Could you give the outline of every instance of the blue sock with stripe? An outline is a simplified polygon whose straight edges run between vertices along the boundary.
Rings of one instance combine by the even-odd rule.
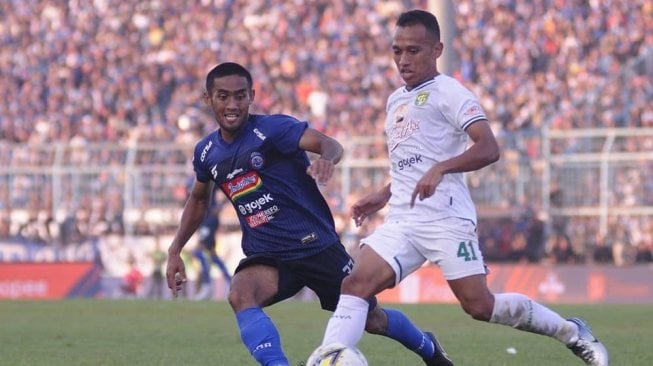
[[[434,354],[435,350],[434,346],[429,337],[412,323],[410,319],[401,311],[393,309],[381,309],[387,314],[388,324],[385,336],[393,339],[399,342],[407,348],[418,354],[423,358],[429,358]]]
[[[289,362],[283,352],[279,333],[270,318],[258,307],[243,309],[235,314],[240,331],[241,339],[253,357],[263,366],[288,366]]]

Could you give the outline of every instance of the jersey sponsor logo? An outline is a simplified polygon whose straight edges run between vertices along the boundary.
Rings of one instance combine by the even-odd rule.
[[[260,140],[264,141],[266,138],[266,136],[256,128],[254,128],[253,131],[257,136]]]
[[[227,175],[227,179],[232,179],[237,175],[242,172],[243,172],[243,170],[242,168],[238,168],[236,169]]]
[[[473,104],[464,112],[463,113],[464,116],[469,117],[470,116],[483,114],[482,108],[477,104]]]
[[[213,144],[212,141],[209,141],[207,145],[205,145],[201,153],[200,157],[200,161],[203,162],[204,162],[205,159],[208,152],[211,148]]]
[[[415,131],[419,130],[419,121],[414,121],[406,115],[409,107],[405,104],[399,106],[395,111],[393,117],[394,122],[387,132],[388,139],[387,137],[389,151],[393,151],[400,143],[406,140],[415,133]]]
[[[317,240],[317,234],[314,232],[313,232],[309,234],[300,239],[302,244],[306,244],[314,241]]]
[[[431,93],[427,92],[420,92],[416,97],[415,101],[415,105],[418,106],[423,106],[428,100],[429,94]]]
[[[255,228],[268,223],[274,218],[274,214],[279,211],[278,207],[275,205],[265,210],[249,216],[245,216],[245,220],[250,228]]]
[[[245,174],[232,179],[227,182],[222,184],[222,188],[229,198],[233,201],[248,194],[257,190],[262,186],[262,181],[257,172],[253,171]]]
[[[243,215],[250,214],[261,209],[270,202],[275,201],[268,192],[262,196],[248,203],[243,204],[239,204],[238,207],[239,212]],[[278,207],[276,210],[278,211]]]
[[[217,178],[218,173],[217,168],[217,164],[216,164],[214,165],[213,165],[210,171],[214,180],[218,179]]]
[[[422,155],[420,154],[415,154],[415,155],[408,158],[399,160],[396,164],[396,166],[400,171],[413,166],[419,164],[423,162]]]
[[[419,123],[412,120],[403,119],[400,123],[395,123],[390,130],[390,132],[388,135],[388,142],[390,146],[390,151],[394,150],[399,144],[406,140],[415,133],[415,131],[419,130]]]
[[[261,153],[257,152],[253,152],[250,156],[250,165],[253,169],[257,169],[258,170],[262,168],[265,162],[263,157]]]

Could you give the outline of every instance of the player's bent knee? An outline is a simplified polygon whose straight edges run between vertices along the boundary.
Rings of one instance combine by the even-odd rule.
[[[380,272],[377,270],[367,271],[363,270],[359,271],[354,270],[353,272],[344,278],[341,284],[341,293],[367,299],[374,296],[385,289],[392,287],[394,284],[394,272],[390,270],[386,272]]]
[[[354,296],[365,299],[369,298],[375,295],[374,291],[368,284],[368,282],[360,280],[360,278],[353,275],[349,275],[343,279],[341,286],[341,293]]]
[[[251,307],[258,306],[253,296],[247,291],[242,291],[237,289],[231,288],[228,297],[228,301],[233,310],[237,312],[243,309]]]

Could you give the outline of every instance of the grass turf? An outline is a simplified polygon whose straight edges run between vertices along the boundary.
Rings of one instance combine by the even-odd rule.
[[[211,302],[128,300],[66,300],[62,301],[0,301],[0,365],[256,365],[242,344],[231,308],[225,302]],[[461,366],[560,365],[583,365],[581,361],[557,341],[544,337],[472,320],[456,305],[391,305],[405,311],[420,327],[435,331],[456,364]],[[551,307],[564,316],[580,316],[588,320],[597,335],[610,350],[612,366],[653,365],[653,305],[557,305]],[[321,310],[316,302],[288,301],[265,309],[280,330],[284,348],[293,365],[299,365],[320,342],[330,313]],[[359,346],[371,365],[422,365],[421,359],[393,341],[384,337],[365,335]],[[510,346],[517,350],[516,355],[505,352]]]

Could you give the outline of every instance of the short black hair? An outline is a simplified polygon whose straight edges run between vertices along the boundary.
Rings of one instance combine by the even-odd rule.
[[[225,62],[216,66],[207,74],[206,81],[206,85],[205,85],[207,92],[211,90],[213,83],[216,78],[232,75],[238,75],[246,78],[247,80],[248,87],[251,91],[253,84],[253,80],[250,72],[246,68],[239,64],[234,62]]]
[[[396,23],[396,27],[404,27],[419,24],[423,25],[426,29],[428,34],[430,34],[438,43],[440,40],[440,29],[438,21],[436,17],[432,13],[422,10],[417,9],[413,10],[407,11],[400,15]]]

